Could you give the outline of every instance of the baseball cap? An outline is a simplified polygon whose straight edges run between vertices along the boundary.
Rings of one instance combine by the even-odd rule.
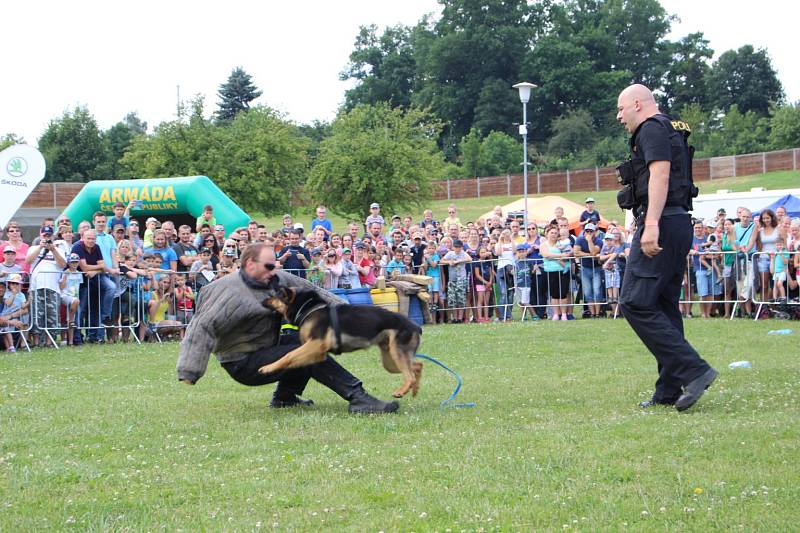
[[[604,240],[613,240],[614,236],[610,233],[606,233],[604,237]]]
[[[215,231],[224,231],[225,229],[223,225],[219,224],[216,224],[214,228]]]
[[[516,250],[518,251],[523,250],[523,251],[528,249],[528,245],[524,243],[523,243],[516,245]]]
[[[596,225],[592,223],[589,223],[585,225],[585,230],[591,230],[593,231],[597,229]]]
[[[211,254],[212,252],[212,250],[211,249],[207,247],[202,247],[199,253],[201,254],[206,253]]]
[[[345,253],[351,253],[351,249],[346,247],[342,249],[342,250],[343,255]]]
[[[376,208],[380,208],[380,205],[377,203],[373,203],[370,205],[370,209]]]
[[[16,253],[16,249],[12,246],[10,245],[8,245],[4,247],[3,252],[6,253],[11,252]]]
[[[304,227],[302,223],[299,222],[294,224],[294,229],[303,230],[304,230]]]
[[[356,249],[366,249],[366,245],[362,242],[359,242],[354,245],[355,250]]]
[[[318,248],[313,248],[310,253],[313,256],[321,255],[321,250]]]
[[[463,249],[463,242],[459,239],[457,239],[452,242],[453,247],[462,247]]]
[[[52,235],[54,232],[54,230],[52,226],[42,226],[40,230],[40,233],[46,233]]]
[[[68,262],[76,262],[80,261],[80,259],[79,255],[75,253],[71,253],[68,258]]]
[[[113,231],[116,231],[117,229],[121,229],[125,230],[125,225],[121,223],[115,223],[112,228]]]
[[[595,201],[593,197],[588,197],[585,199],[585,203],[589,203],[590,202],[594,203]]]
[[[159,222],[156,218],[152,217],[150,217],[146,220],[146,224],[149,224],[150,222],[154,222],[157,224],[159,224]]]
[[[8,274],[7,283],[22,283],[22,278],[20,274],[16,273],[13,273],[9,275]]]
[[[236,255],[236,250],[232,248],[226,248],[223,253],[225,255],[223,256],[231,257],[235,257]]]
[[[402,218],[398,215],[393,215],[391,219],[392,221],[397,220],[402,220]]]

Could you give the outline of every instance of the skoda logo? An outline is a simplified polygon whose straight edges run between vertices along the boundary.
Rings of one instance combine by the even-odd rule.
[[[7,165],[7,171],[10,176],[15,177],[20,177],[26,174],[28,167],[26,160],[21,157],[15,157],[10,159]]]

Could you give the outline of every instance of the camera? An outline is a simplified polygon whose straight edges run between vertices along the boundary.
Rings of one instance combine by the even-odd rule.
[[[708,242],[713,244],[717,242],[717,238],[716,235],[712,234],[708,236]]]
[[[43,239],[40,241],[42,246],[52,245],[52,239]]]

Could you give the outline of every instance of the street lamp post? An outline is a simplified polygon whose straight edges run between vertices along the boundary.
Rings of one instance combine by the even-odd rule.
[[[524,224],[526,229],[528,225],[528,166],[527,141],[527,104],[530,98],[531,89],[538,87],[534,84],[526,82],[521,82],[512,86],[518,90],[520,100],[523,105],[523,121],[519,128],[519,132],[523,140],[523,153],[524,157],[523,164],[524,204]]]

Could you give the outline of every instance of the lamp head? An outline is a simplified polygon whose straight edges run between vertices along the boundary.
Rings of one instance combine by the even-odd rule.
[[[537,87],[537,85],[530,83],[526,82],[522,82],[514,85],[512,87],[518,89],[519,93],[520,101],[525,104],[529,102],[530,97],[531,89]]]

